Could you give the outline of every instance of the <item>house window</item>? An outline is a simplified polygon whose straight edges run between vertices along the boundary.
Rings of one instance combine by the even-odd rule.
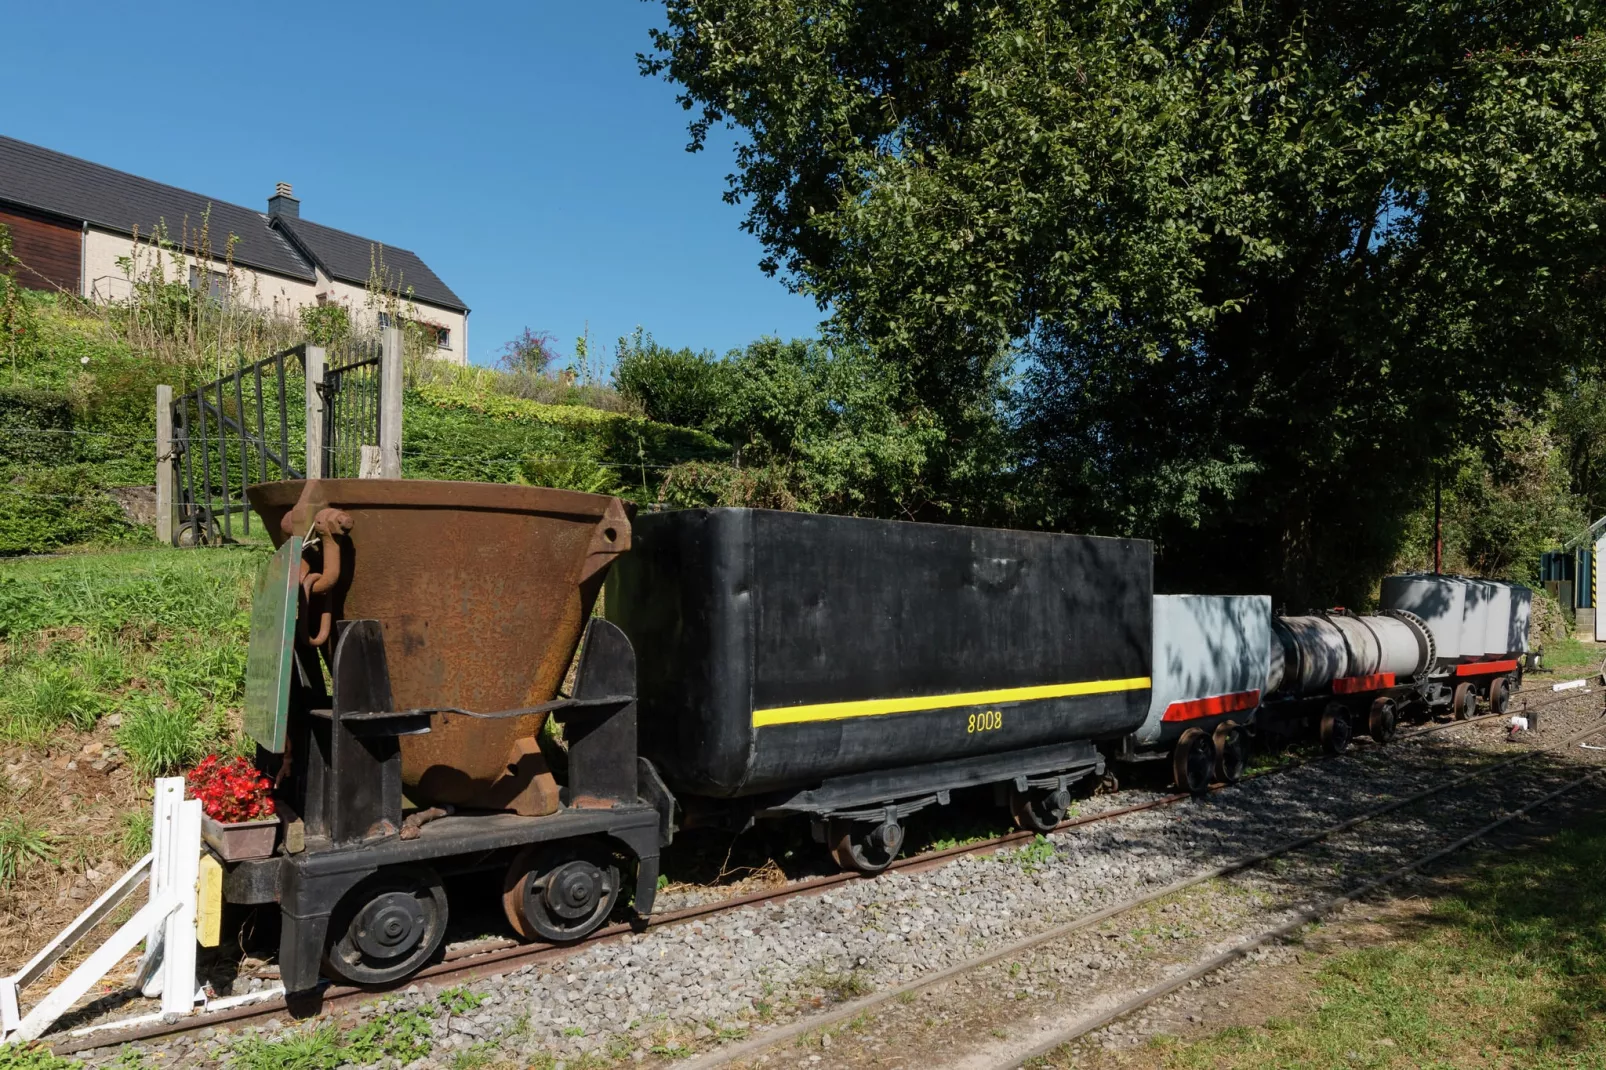
[[[377,321],[379,329],[385,329],[392,326],[392,320],[388,313],[382,311],[377,314]]]
[[[450,332],[449,328],[441,327],[435,328],[437,349],[451,350]]]
[[[228,277],[226,272],[200,268],[198,265],[191,265],[189,275],[189,285],[192,290],[199,292],[205,292],[208,297],[221,304],[226,303],[228,296]]]

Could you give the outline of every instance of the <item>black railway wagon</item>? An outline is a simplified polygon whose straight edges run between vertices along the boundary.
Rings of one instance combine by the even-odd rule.
[[[898,818],[933,803],[947,803],[950,790],[986,784],[1008,785],[1016,817],[1029,827],[1051,827],[1070,804],[1069,786],[1104,769],[1095,741],[1127,734],[1143,722],[1149,701],[1152,594],[1152,547],[1144,541],[740,509],[707,509],[645,514],[634,519],[632,551],[614,565],[608,580],[606,615],[626,632],[636,652],[640,701],[639,746],[682,799],[724,800],[723,813],[808,814],[844,865],[873,870],[891,861],[903,837]]]

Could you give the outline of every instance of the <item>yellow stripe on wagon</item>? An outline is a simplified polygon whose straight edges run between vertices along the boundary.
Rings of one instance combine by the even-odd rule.
[[[1137,677],[1122,679],[1075,682],[916,697],[861,700],[761,709],[753,712],[752,723],[755,728],[778,725],[947,709],[1086,695],[1104,694],[1151,688],[1151,677]]]

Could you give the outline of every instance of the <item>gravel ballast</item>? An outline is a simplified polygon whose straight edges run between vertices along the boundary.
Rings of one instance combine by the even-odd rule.
[[[547,1057],[572,1064],[659,1063],[752,1035],[873,991],[895,987],[1140,893],[1327,826],[1490,761],[1555,742],[1599,720],[1598,699],[1581,694],[1544,709],[1540,731],[1516,743],[1505,743],[1503,725],[1494,720],[1259,777],[1206,798],[1081,826],[993,856],[960,856],[930,870],[896,872],[836,886],[826,892],[748,907],[587,947],[569,957],[463,986],[482,1003],[464,1014],[446,1014],[438,993],[424,985],[376,999],[362,1015],[420,1014],[430,1021],[434,1050],[415,1067],[447,1066],[465,1049],[539,1067]],[[1456,789],[1431,805],[1414,806],[1256,873],[1240,885],[1268,902],[1331,894],[1352,874],[1385,870],[1460,829],[1474,827],[1498,809],[1601,763],[1606,754],[1572,747],[1567,755],[1538,757],[1495,775],[1482,790]],[[1153,952],[1145,946],[1102,939],[1078,943],[1067,961],[1041,967],[1057,981],[1053,991],[1096,990],[1101,978],[1133,967]],[[226,1062],[242,1031],[257,1035],[293,1027],[282,1021],[231,1033],[223,1030],[138,1046],[164,1066]],[[1199,938],[1234,930],[1236,915],[1224,915],[1220,926],[1189,925]],[[1145,796],[1126,793],[1093,802],[1113,808],[1143,801]],[[80,1057],[99,1066],[116,1061],[117,1049],[100,1049]]]

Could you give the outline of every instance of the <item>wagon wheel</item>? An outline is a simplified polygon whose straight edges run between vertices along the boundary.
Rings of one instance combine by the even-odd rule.
[[[1490,683],[1488,701],[1491,712],[1497,714],[1504,714],[1509,709],[1510,687],[1508,680],[1504,677],[1497,677]]]
[[[556,844],[535,844],[527,847],[512,859],[504,879],[503,907],[505,915],[516,933],[525,940],[541,939],[560,944],[581,939],[600,926],[609,915],[619,895],[622,877],[615,857],[601,845],[583,841]]]
[[[1463,682],[1456,685],[1453,694],[1451,705],[1451,712],[1454,720],[1465,720],[1471,717],[1476,711],[1478,697],[1472,682]]]
[[[1173,772],[1176,789],[1200,796],[1207,792],[1216,761],[1215,746],[1211,736],[1202,729],[1196,727],[1187,729],[1179,739],[1173,752]]]
[[[1012,787],[1009,794],[1010,808],[1013,820],[1017,827],[1023,830],[1044,833],[1052,832],[1064,819],[1071,805],[1071,796],[1068,789],[1027,789],[1024,793]]]
[[[904,832],[903,826],[891,821],[874,824],[868,822],[845,820],[832,820],[827,823],[827,839],[833,858],[842,870],[852,870],[868,875],[876,874],[886,869],[897,856],[903,844]]]
[[[1324,751],[1331,755],[1342,754],[1348,747],[1352,733],[1348,713],[1341,705],[1335,703],[1328,706],[1322,717],[1320,729],[1320,738]]]
[[[1216,754],[1215,773],[1218,779],[1227,784],[1237,784],[1242,777],[1247,758],[1247,742],[1244,730],[1235,722],[1229,720],[1218,725],[1213,732],[1213,746]]]
[[[398,866],[384,869],[363,881],[342,899],[331,921],[332,938],[323,963],[329,972],[356,985],[379,985],[399,980],[421,967],[443,942],[448,915],[447,897],[438,874],[427,866]]]
[[[1397,728],[1397,709],[1394,700],[1387,697],[1377,697],[1371,705],[1368,721],[1369,733],[1378,744],[1387,744],[1394,739]]]

